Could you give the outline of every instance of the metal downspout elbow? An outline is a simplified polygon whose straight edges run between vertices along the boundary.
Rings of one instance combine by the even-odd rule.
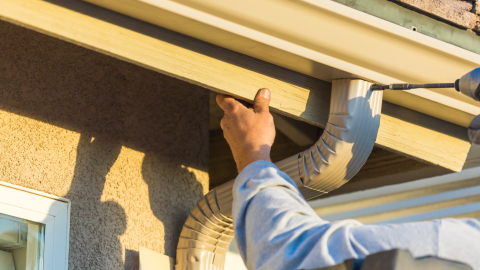
[[[234,236],[232,213],[231,214],[233,199],[232,190],[234,179],[214,189],[205,195],[197,204],[191,212],[186,221],[182,229],[177,247],[176,261],[175,270],[224,270],[225,258],[229,246]]]
[[[340,187],[357,174],[366,161],[372,150],[376,140],[380,122],[383,91],[374,91],[370,90],[371,83],[361,80],[342,79],[333,81],[329,118],[325,130],[316,144],[298,155],[298,160],[300,179],[305,187],[324,193],[329,192]]]
[[[370,91],[371,83],[361,80],[342,79],[333,81],[329,118],[324,132],[318,141],[311,147],[305,151],[276,163],[277,167],[291,177],[296,184],[301,194],[308,200],[312,199],[335,189],[349,181],[363,166],[371,152],[375,143],[379,126],[383,91]],[[175,270],[223,270],[228,247],[234,236],[232,216],[232,204],[233,200],[232,191],[234,179],[215,188],[199,201],[188,217],[183,227],[177,247],[176,263]]]

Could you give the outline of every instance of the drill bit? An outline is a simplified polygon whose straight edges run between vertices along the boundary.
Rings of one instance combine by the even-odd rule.
[[[394,84],[386,85],[374,84],[371,86],[371,90],[388,90],[386,89],[393,90],[407,90],[419,88],[455,88],[455,83],[447,83],[427,84],[418,84],[403,83],[399,84]]]

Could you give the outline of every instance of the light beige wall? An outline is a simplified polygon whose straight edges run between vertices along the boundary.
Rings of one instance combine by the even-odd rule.
[[[138,269],[138,249],[142,246],[173,257],[178,237],[183,223],[191,209],[208,189],[208,91],[198,87],[76,46],[5,22],[0,22],[0,180],[68,198],[72,201],[69,269]]]

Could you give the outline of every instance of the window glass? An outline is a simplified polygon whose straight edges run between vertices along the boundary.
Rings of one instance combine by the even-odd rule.
[[[43,255],[44,243],[45,225],[43,224],[2,214],[0,214],[0,270],[43,270]]]

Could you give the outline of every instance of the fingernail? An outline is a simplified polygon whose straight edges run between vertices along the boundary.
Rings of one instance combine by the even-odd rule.
[[[270,99],[271,94],[269,89],[263,88],[260,93],[264,98],[269,99]]]

